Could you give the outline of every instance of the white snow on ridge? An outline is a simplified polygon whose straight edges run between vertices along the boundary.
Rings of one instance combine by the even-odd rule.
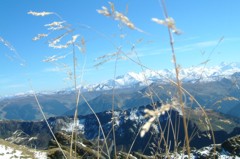
[[[17,158],[17,156],[21,156],[21,153],[23,152],[16,150],[15,150],[10,147],[4,146],[5,145],[0,145],[0,159],[4,159]]]
[[[150,84],[154,82],[162,82],[164,83],[169,82],[168,79],[175,80],[175,72],[174,68],[173,70],[163,69],[165,70],[155,70],[157,71],[150,70],[146,70],[142,72],[137,73],[135,72],[130,72],[124,75],[120,76],[119,76],[114,80],[111,79],[101,83],[93,85],[85,85],[82,90],[90,90],[94,91],[103,90],[109,90],[113,88],[115,85],[115,88],[131,88],[137,86],[145,86]],[[233,74],[236,72],[240,72],[240,63],[221,63],[220,65],[212,67],[198,66],[197,67],[181,68],[179,71],[179,78],[184,82],[190,82],[199,81],[203,82],[212,81],[218,80],[224,78],[222,77],[228,78]]]
[[[84,133],[84,124],[85,120],[83,119],[79,120],[77,120],[77,125],[76,126],[78,130],[79,131],[83,133]],[[64,127],[61,129],[68,132],[72,132],[73,129],[75,125],[73,121],[72,122],[68,124]]]
[[[46,152],[34,151],[34,155],[35,159],[47,159],[47,153]]]
[[[95,91],[110,90],[114,87],[117,89],[132,88],[149,85],[154,82],[168,83],[170,81],[167,79],[175,80],[175,70],[164,69],[162,70],[147,70],[138,73],[134,72],[128,72],[127,74],[119,76],[114,80],[112,79],[100,83],[92,84],[82,85],[78,87],[82,92],[89,91]],[[240,72],[240,63],[225,63],[223,62],[219,65],[210,67],[202,65],[200,66],[185,68],[180,68],[179,73],[179,78],[184,82],[190,82],[199,81],[203,82],[214,81],[219,80],[223,78],[230,78],[232,74],[237,73],[235,72]],[[62,94],[66,94],[70,93],[75,89],[71,88],[70,88],[59,91],[46,91],[36,94],[40,95],[55,94],[57,93]],[[25,96],[32,95],[32,91],[24,93],[20,93],[13,96],[5,96],[6,98],[15,97],[20,97]],[[1,100],[5,97],[0,97]]]
[[[0,145],[0,159],[18,159],[22,158],[29,159],[33,158],[27,155],[24,155],[23,151],[15,149],[11,147],[4,145]],[[34,151],[36,150],[31,150],[31,151],[33,154],[35,159],[47,159],[47,154],[46,152]]]

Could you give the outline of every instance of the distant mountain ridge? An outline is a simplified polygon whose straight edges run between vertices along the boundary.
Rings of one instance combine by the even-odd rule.
[[[115,80],[111,79],[102,82],[91,84],[79,85],[78,87],[82,92],[97,91],[101,91],[112,90],[113,88],[118,89],[135,88],[144,87],[151,84],[155,82],[162,83],[169,83],[169,79],[174,81],[176,77],[175,74],[175,70],[166,69],[160,70],[148,70],[148,69],[142,72],[128,72],[127,74],[118,76]],[[203,82],[207,82],[220,80],[223,78],[232,78],[232,74],[233,75],[240,77],[240,62],[227,63],[223,62],[218,65],[209,67],[204,65],[197,66],[193,67],[184,68],[180,68],[179,77],[182,82],[196,82],[198,81]],[[36,94],[40,96],[45,95],[60,94],[60,95],[73,93],[74,88],[68,88],[60,90],[39,92]],[[33,92],[29,91],[30,92],[23,92],[12,95],[4,96],[0,96],[0,100],[6,98],[29,96],[32,96]]]
[[[79,86],[80,89],[84,91],[91,90],[89,91],[93,91],[108,90],[113,88],[113,87],[117,89],[126,88],[133,88],[141,86],[145,86],[149,85],[154,82],[168,83],[170,81],[167,79],[175,80],[176,75],[175,74],[175,70],[163,69],[165,70],[146,70],[142,72],[137,73],[135,72],[128,72],[127,74],[116,77],[116,79],[115,80],[111,79],[97,84],[91,84],[83,86]],[[182,82],[195,82],[197,81],[206,82],[219,80],[223,78],[231,78],[231,76],[235,73],[240,72],[240,63],[225,63],[223,62],[219,65],[210,67],[206,66],[201,66],[185,68],[180,68],[179,75],[180,80],[182,80]]]
[[[155,91],[155,95],[151,97],[155,103],[160,100],[165,101],[169,100],[176,91],[176,88],[163,78],[159,78],[159,75],[153,71],[147,70],[144,72],[136,73],[132,72],[122,76],[117,77],[115,81],[109,80],[100,84],[82,88],[82,93],[95,112],[100,112],[110,110],[112,106],[112,98],[113,94],[112,87],[114,84],[116,89],[114,95],[115,100],[114,104],[116,109],[124,109],[122,110],[149,104],[152,102],[148,95],[150,94],[149,89],[150,88]],[[191,72],[193,68],[181,69],[180,73],[180,77],[182,80],[182,86],[193,95],[201,105],[208,109],[212,109],[235,117],[240,117],[240,111],[239,107],[240,103],[240,64],[235,63],[227,64],[223,63],[217,67],[208,68],[204,71],[199,68]],[[0,115],[1,119],[30,120],[34,120],[43,119],[33,95],[30,92],[26,94],[21,94],[0,100]],[[45,114],[48,117],[63,115],[74,115],[76,104],[76,97],[75,93],[72,89],[60,90],[62,91],[37,93],[37,96]],[[82,97],[80,97],[79,110],[79,115],[92,114],[87,104]],[[174,73],[168,70],[163,70],[161,75],[174,79]],[[145,84],[145,76],[148,80],[149,88]],[[188,105],[191,105],[190,101],[186,101]],[[231,101],[228,99],[234,99]]]

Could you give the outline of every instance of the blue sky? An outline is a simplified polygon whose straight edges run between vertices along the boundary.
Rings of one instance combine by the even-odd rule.
[[[0,61],[1,65],[0,74],[0,95],[3,96],[31,90],[29,85],[30,81],[36,91],[59,90],[63,88],[73,87],[73,82],[68,79],[67,68],[72,69],[72,49],[54,49],[48,47],[48,41],[53,39],[60,35],[63,31],[57,31],[38,41],[32,41],[32,38],[41,33],[50,33],[44,25],[57,21],[64,21],[71,26],[74,30],[65,40],[70,40],[72,35],[80,35],[79,39],[84,37],[86,46],[86,53],[81,53],[76,48],[76,53],[78,61],[77,71],[78,77],[78,84],[84,84],[95,83],[113,78],[114,74],[114,59],[97,68],[93,66],[97,63],[95,59],[105,54],[114,53],[119,48],[133,58],[136,59],[131,50],[133,46],[143,64],[155,70],[168,68],[172,69],[170,46],[166,27],[157,24],[151,21],[152,18],[164,19],[162,7],[158,0],[140,0],[142,1],[130,0],[112,1],[115,5],[116,10],[126,14],[136,27],[144,31],[144,33],[129,29],[125,26],[119,28],[119,21],[116,21],[111,18],[98,14],[96,10],[104,6],[109,7],[108,1],[101,0],[97,1],[61,0],[42,1],[38,0],[34,1],[22,0],[2,0],[0,7],[0,17],[1,21],[0,30],[0,37],[9,42],[14,47],[15,51],[11,50],[0,42]],[[184,0],[178,1],[166,0],[166,5],[169,16],[174,18],[176,22],[176,26],[182,31],[182,35],[174,35],[175,46],[178,63],[183,67],[196,66],[210,58],[210,60],[207,66],[217,65],[223,61],[228,62],[239,62],[240,38],[240,34],[239,30],[240,22],[240,1],[206,0],[196,1]],[[128,60],[118,60],[116,74],[121,75],[131,71],[141,72],[140,67]],[[55,15],[51,15],[43,17],[35,17],[26,13],[30,11],[37,11],[35,12],[47,11],[56,13],[61,16],[62,20]],[[42,61],[52,55],[65,56],[67,57],[53,63],[47,63]],[[222,37],[223,39],[219,45],[217,44]],[[124,38],[119,37],[124,34]]]

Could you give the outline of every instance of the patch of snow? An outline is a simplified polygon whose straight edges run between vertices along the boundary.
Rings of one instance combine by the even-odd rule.
[[[138,109],[134,109],[130,111],[130,115],[126,117],[127,118],[124,120],[130,119],[128,120],[137,121],[145,119],[144,116],[140,115],[139,110]]]
[[[134,121],[139,119],[139,115],[138,117],[136,113],[138,111],[136,110],[132,111],[130,113],[129,119],[133,121]]]
[[[15,159],[20,158],[22,152],[18,150],[14,150],[13,148],[7,146],[1,145],[0,146],[0,159],[10,159],[10,158],[12,159],[17,158]]]
[[[34,157],[37,159],[47,159],[47,153],[45,152],[38,151],[34,151]]]
[[[209,155],[211,148],[212,147],[204,147],[204,148],[198,151],[197,152],[203,156],[205,156]]]
[[[83,133],[84,133],[84,127],[85,119],[82,119],[78,120],[76,125],[77,129]],[[69,132],[72,132],[74,125],[75,127],[73,120],[72,122],[66,125],[66,127],[62,127],[61,131],[62,130]]]
[[[23,151],[19,150],[17,150],[8,146],[4,145],[0,145],[0,159],[20,159],[22,158],[29,159],[32,157],[23,154]],[[30,151],[34,154],[34,158],[37,159],[47,159],[47,153],[45,152],[37,151],[34,150]]]

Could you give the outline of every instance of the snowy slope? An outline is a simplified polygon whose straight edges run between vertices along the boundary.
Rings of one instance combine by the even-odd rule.
[[[83,90],[93,90],[91,91],[107,90],[114,88],[112,87],[119,88],[132,88],[140,86],[145,86],[150,84],[154,82],[161,82],[165,83],[169,82],[169,79],[174,80],[175,80],[175,72],[174,68],[173,70],[163,69],[165,70],[146,70],[143,72],[135,73],[137,72],[130,72],[124,75],[120,76],[118,76],[115,80],[111,79],[101,83],[91,85],[87,85],[80,87]],[[224,63],[224,62],[219,65],[212,67],[202,66],[185,68],[181,68],[179,71],[179,78],[184,82],[192,82],[199,81],[203,82],[212,81],[218,80],[224,78],[231,78],[231,75],[237,72],[240,72],[240,63]]]
[[[0,159],[18,159],[22,158],[29,159],[47,159],[47,153],[45,152],[40,152],[42,151],[28,149],[24,147],[20,146],[5,142],[4,140],[1,140],[0,147]]]
[[[90,84],[82,85],[78,87],[82,92],[91,91],[97,91],[110,90],[113,88],[119,89],[130,88],[136,88],[140,86],[145,86],[149,85],[154,82],[158,82],[167,83],[171,80],[175,80],[175,70],[164,69],[162,70],[146,70],[142,72],[128,72],[127,74],[116,77],[116,80],[111,79],[101,82],[94,84]],[[185,68],[180,68],[179,73],[179,77],[182,82],[194,82],[198,81],[202,82],[213,81],[219,80],[223,78],[231,78],[231,74],[232,75],[237,72],[240,72],[240,63],[225,63],[223,62],[219,65],[210,67],[202,65],[200,66]],[[67,89],[51,91],[37,92],[38,96],[42,95],[61,94],[69,94],[73,92],[75,88],[67,88]],[[0,100],[4,98],[19,97],[28,96],[33,94],[33,92],[27,92],[19,93],[13,96],[0,96]]]

